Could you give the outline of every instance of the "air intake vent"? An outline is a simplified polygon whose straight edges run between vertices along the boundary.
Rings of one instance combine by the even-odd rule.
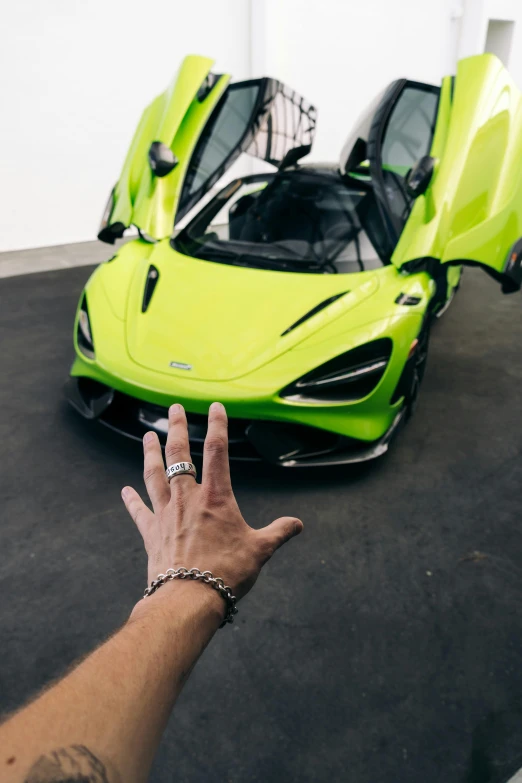
[[[363,399],[373,391],[383,376],[391,356],[392,342],[390,338],[381,338],[353,349],[327,362],[301,378],[283,390],[279,395],[294,402],[349,402]]]
[[[141,309],[142,313],[146,312],[151,300],[154,291],[159,278],[159,273],[157,268],[153,265],[150,265],[148,272],[142,302],[142,307]]]
[[[421,302],[421,297],[409,295],[402,292],[395,300],[396,304],[404,306],[415,306]]]
[[[285,336],[310,318],[349,292],[350,291],[346,291],[335,295],[325,300],[316,306],[308,312],[283,332],[280,336]]]

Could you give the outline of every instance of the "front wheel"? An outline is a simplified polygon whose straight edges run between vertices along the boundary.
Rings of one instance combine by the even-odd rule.
[[[460,287],[463,271],[462,267],[453,267],[446,270],[445,277],[441,278],[442,282],[441,285],[445,286],[446,292],[445,300],[438,309],[435,310],[434,315],[438,321],[446,312],[452,303],[455,295]]]
[[[408,360],[409,366],[407,374],[407,380],[405,394],[404,393],[405,401],[406,417],[410,418],[413,414],[416,408],[420,387],[424,376],[428,354],[430,334],[430,329],[428,321],[426,320],[417,338],[417,342],[412,355]]]

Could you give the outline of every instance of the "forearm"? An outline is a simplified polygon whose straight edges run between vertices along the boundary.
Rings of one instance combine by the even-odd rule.
[[[166,584],[136,606],[125,626],[64,678],[0,727],[0,780],[4,783],[82,783],[141,783],[147,779],[152,760],[176,698],[192,668],[224,617],[225,605],[220,593],[200,581],[175,579]],[[227,418],[222,404],[212,403],[204,451],[202,484],[196,483],[194,472],[176,474],[169,485],[157,434],[149,431],[144,438],[144,477],[153,509],[148,508],[135,490],[125,486],[121,495],[143,538],[149,559],[148,583],[168,569],[195,566],[217,576],[237,600],[247,593],[255,582],[262,566],[282,544],[301,531],[303,523],[294,517],[280,517],[265,528],[254,529],[247,525],[238,507],[231,487],[227,445]],[[178,466],[190,461],[187,420],[182,407],[175,403],[169,410],[169,429],[165,453],[169,464]]]
[[[225,609],[222,598],[207,585],[190,582],[174,581],[165,585],[154,595],[137,605],[125,626],[63,679],[0,727],[0,759],[1,779],[5,782],[58,783],[69,778],[67,765],[93,765],[92,781],[132,783],[146,780],[153,758],[172,708],[186,678],[220,623]],[[51,777],[48,770],[63,763],[64,775]],[[87,750],[70,750],[74,745]]]

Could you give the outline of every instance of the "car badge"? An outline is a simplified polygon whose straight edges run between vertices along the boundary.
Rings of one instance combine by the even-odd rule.
[[[171,361],[169,366],[174,369],[187,370],[187,371],[192,370],[192,365],[184,363],[173,361]]]

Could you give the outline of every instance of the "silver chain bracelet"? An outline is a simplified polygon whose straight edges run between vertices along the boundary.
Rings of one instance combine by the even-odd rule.
[[[198,568],[193,568],[189,569],[181,567],[176,569],[170,568],[163,574],[159,574],[157,578],[151,582],[151,585],[144,590],[144,598],[147,598],[168,581],[176,579],[185,579],[200,580],[217,590],[221,595],[225,601],[227,609],[224,619],[220,626],[220,629],[228,623],[232,623],[235,615],[238,611],[236,606],[237,598],[233,595],[230,587],[225,585],[223,579],[214,577],[210,571],[201,572]]]

